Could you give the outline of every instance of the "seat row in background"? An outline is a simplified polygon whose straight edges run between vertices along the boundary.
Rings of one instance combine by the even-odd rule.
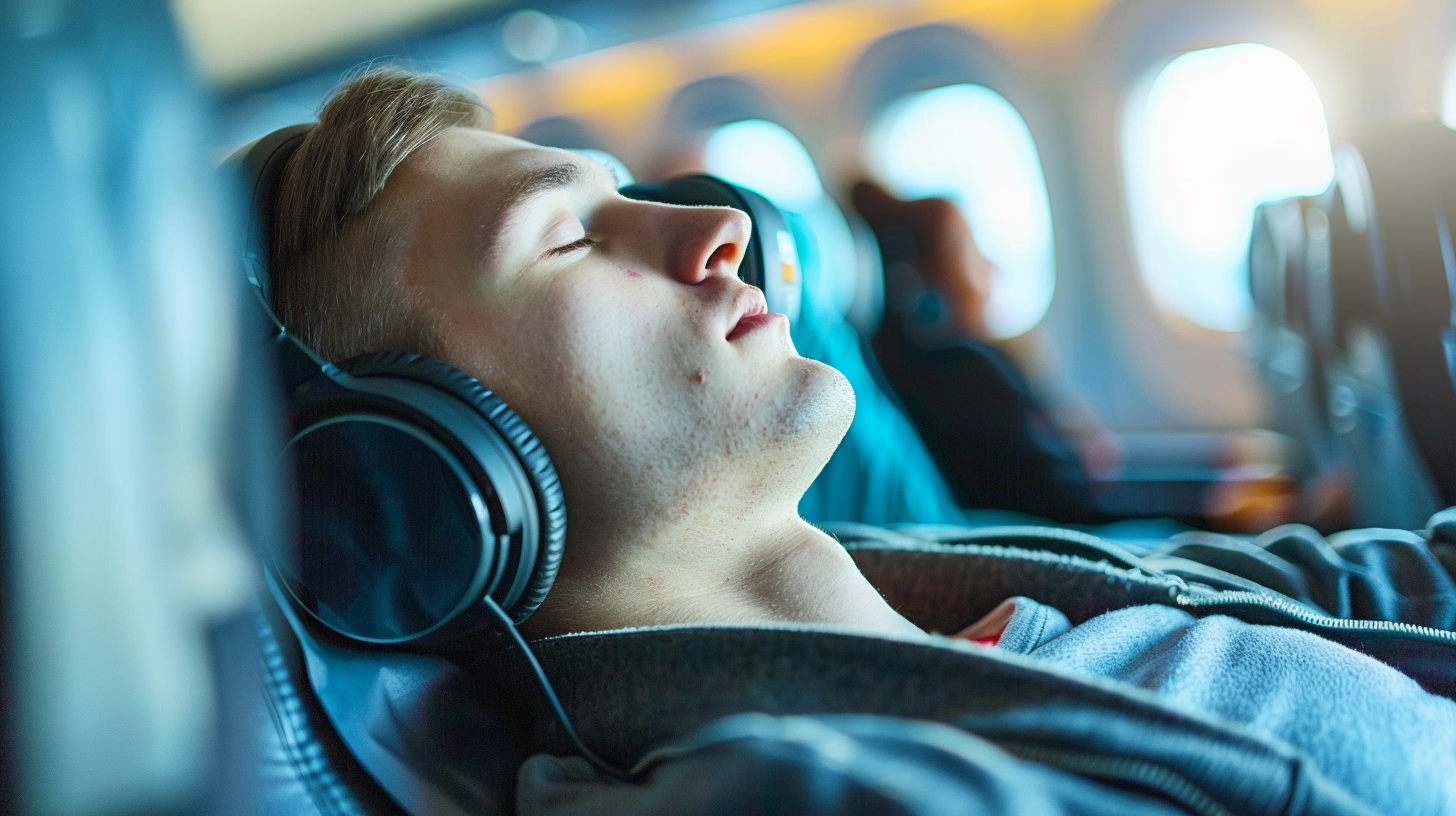
[[[1348,495],[1347,521],[1356,526],[1419,528],[1436,509],[1456,504],[1456,194],[1456,132],[1436,122],[1412,121],[1374,127],[1337,150],[1335,181],[1322,194],[1261,205],[1255,216],[1248,260],[1256,314],[1250,346],[1272,404],[1276,428],[1294,439],[1300,455],[1294,469],[1305,485]]]

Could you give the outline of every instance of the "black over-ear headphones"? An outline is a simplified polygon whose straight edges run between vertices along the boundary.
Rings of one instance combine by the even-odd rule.
[[[286,450],[297,474],[299,531],[265,557],[274,580],[300,609],[329,629],[361,642],[439,647],[465,641],[505,617],[519,624],[541,604],[556,574],[565,540],[566,516],[561,487],[549,456],[524,422],[494,393],[472,377],[438,360],[398,351],[370,354],[336,365],[323,361],[290,335],[269,309],[269,233],[284,168],[312,126],[299,125],[281,129],[239,150],[227,161],[243,179],[250,198],[244,258],[251,285],[269,320],[283,376],[292,431]],[[707,175],[623,189],[629,197],[673,203],[729,205],[749,213],[754,229],[739,275],[764,290],[770,309],[796,318],[800,295],[798,255],[782,214],[763,197]]]

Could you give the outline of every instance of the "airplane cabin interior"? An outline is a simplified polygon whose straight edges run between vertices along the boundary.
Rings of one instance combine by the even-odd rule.
[[[551,816],[573,814],[1343,814],[1456,813],[1456,1],[1447,0],[306,0],[14,0],[0,19],[0,811],[38,816]],[[534,227],[561,247],[518,249],[548,201],[558,214]],[[456,224],[466,234],[468,279],[449,268]],[[512,182],[522,155],[556,163]],[[453,188],[491,191],[460,213]]]

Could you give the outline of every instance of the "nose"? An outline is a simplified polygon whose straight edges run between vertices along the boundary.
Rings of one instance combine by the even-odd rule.
[[[688,284],[697,284],[715,276],[734,277],[746,253],[751,231],[751,221],[745,213],[728,207],[698,207],[663,205],[669,211],[662,214],[669,224],[664,268],[672,278]]]

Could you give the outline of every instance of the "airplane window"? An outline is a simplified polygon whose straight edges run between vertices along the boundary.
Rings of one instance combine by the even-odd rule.
[[[1448,127],[1456,129],[1456,49],[1453,49],[1447,63],[1443,84],[1441,106],[1440,111],[1441,121]]]
[[[1323,191],[1333,178],[1333,163],[1324,109],[1312,80],[1293,59],[1268,46],[1246,43],[1193,51],[1175,58],[1131,95],[1123,117],[1123,160],[1134,245],[1144,280],[1155,301],[1199,325],[1228,332],[1245,329],[1253,309],[1246,281],[1246,254],[1255,208],[1259,203]]]
[[[704,150],[704,163],[710,173],[759,192],[780,206],[795,210],[805,209],[825,194],[812,160],[802,143],[784,127],[761,118],[730,123],[719,128],[709,137]]]
[[[1038,152],[1024,119],[1003,96],[983,86],[961,84],[911,94],[891,106],[871,128],[866,138],[865,163],[897,196],[913,198],[944,195],[962,208],[984,255],[997,269],[987,316],[990,331],[998,337],[1011,337],[1029,330],[1041,320],[1050,305],[1055,283],[1055,257],[1048,195]]]
[[[848,314],[857,294],[857,249],[853,233],[842,212],[825,192],[818,170],[803,143],[783,126],[759,118],[724,124],[711,133],[702,151],[705,171],[758,192],[778,206],[802,218],[813,243],[799,247],[807,285],[815,291],[815,302],[828,304],[841,314]]]

